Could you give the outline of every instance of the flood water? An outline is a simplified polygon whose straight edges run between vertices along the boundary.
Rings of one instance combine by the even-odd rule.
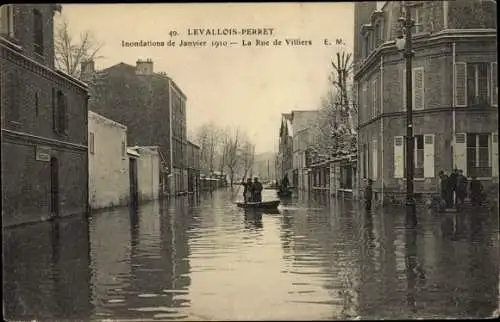
[[[122,208],[95,213],[88,222],[77,217],[3,230],[3,279],[4,317],[9,320],[111,320],[130,321],[173,320],[299,320],[490,317],[499,313],[499,266],[498,213],[479,211],[454,214],[435,214],[419,210],[419,226],[414,229],[406,229],[403,211],[386,209],[366,214],[355,203],[320,197],[283,202],[278,213],[261,214],[247,213],[233,205],[231,190],[222,190],[197,197],[189,196],[142,205],[137,212]],[[264,201],[275,192],[265,190]]]

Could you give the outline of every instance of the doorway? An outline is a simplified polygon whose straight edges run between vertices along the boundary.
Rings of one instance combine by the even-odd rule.
[[[56,157],[51,157],[50,162],[50,176],[51,194],[50,213],[51,217],[59,217],[59,170],[58,161]]]

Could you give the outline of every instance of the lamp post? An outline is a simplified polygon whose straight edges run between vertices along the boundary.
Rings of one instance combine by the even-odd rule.
[[[416,209],[414,194],[414,148],[412,102],[413,95],[412,90],[412,59],[413,55],[412,42],[412,27],[414,26],[414,22],[411,17],[410,7],[404,1],[402,5],[405,7],[405,16],[400,18],[399,20],[402,24],[402,29],[405,37],[396,40],[396,45],[398,49],[403,50],[406,66],[406,113],[407,132],[406,135],[406,202],[407,218],[412,221],[413,225],[417,223],[416,213]]]

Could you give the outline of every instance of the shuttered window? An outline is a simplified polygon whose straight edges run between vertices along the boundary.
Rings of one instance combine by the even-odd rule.
[[[493,62],[490,64],[491,74],[491,105],[495,107],[498,107],[498,89],[497,62]]]
[[[94,134],[93,132],[89,132],[89,150],[90,154],[94,154],[95,152],[95,147]]]
[[[56,88],[52,88],[52,125],[53,131],[57,133],[59,132],[58,113],[57,91],[57,89]]]
[[[394,177],[397,178],[403,178],[404,174],[404,137],[402,136],[395,136],[394,139]]]
[[[14,8],[12,4],[7,5],[7,4],[0,7],[0,23],[1,33],[10,37],[14,37]]]
[[[453,152],[454,161],[453,168],[459,169],[463,169],[464,175],[467,175],[466,152],[466,134],[464,133],[457,133],[455,136],[455,142]]]
[[[377,140],[375,139],[373,140],[372,141],[372,179],[376,180],[378,177],[378,149]]]
[[[467,64],[463,62],[456,62],[455,65],[455,105],[458,107],[463,107],[467,105]]]
[[[419,110],[424,109],[425,102],[424,97],[424,93],[425,89],[424,84],[424,68],[422,67],[418,67],[413,69],[412,77],[413,85],[413,95],[412,99],[413,99],[412,106],[414,110]]]
[[[491,136],[491,140],[492,142],[491,146],[492,154],[491,156],[492,176],[498,177],[499,173],[498,162],[498,132],[494,132]]]
[[[24,84],[19,81],[19,74],[17,70],[13,70],[8,73],[8,81],[9,87],[8,93],[9,101],[8,105],[9,117],[8,116],[9,121],[15,121],[13,122],[19,121],[20,113],[19,115],[20,105],[20,100],[19,100],[21,93],[20,93],[23,89]]]
[[[364,119],[363,121],[365,122],[369,120],[369,116],[368,97],[368,88],[367,83],[366,81],[363,85],[362,96],[362,100],[363,100],[362,104],[364,113],[361,114],[364,115]]]
[[[424,135],[424,177],[427,178],[434,178],[435,176],[435,145],[434,141],[435,137],[433,134],[428,134]]]
[[[371,89],[372,93],[371,108],[371,118],[375,118],[377,115],[377,109],[378,97],[377,82],[378,82],[377,78],[375,78],[372,83],[372,87]]]

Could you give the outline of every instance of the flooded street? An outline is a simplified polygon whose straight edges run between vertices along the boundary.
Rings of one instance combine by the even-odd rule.
[[[467,212],[456,214],[435,214],[425,211],[419,213],[419,226],[415,229],[405,229],[403,211],[384,209],[367,216],[352,202],[323,198],[316,200],[293,200],[282,205],[276,214],[246,214],[232,203],[230,190],[222,190],[195,198],[190,196],[143,205],[137,213],[121,208],[93,214],[88,223],[78,218],[73,218],[4,230],[4,310],[6,319],[135,320],[287,320],[479,317],[491,317],[499,305],[498,215],[494,213]],[[275,191],[265,190],[264,201]]]

